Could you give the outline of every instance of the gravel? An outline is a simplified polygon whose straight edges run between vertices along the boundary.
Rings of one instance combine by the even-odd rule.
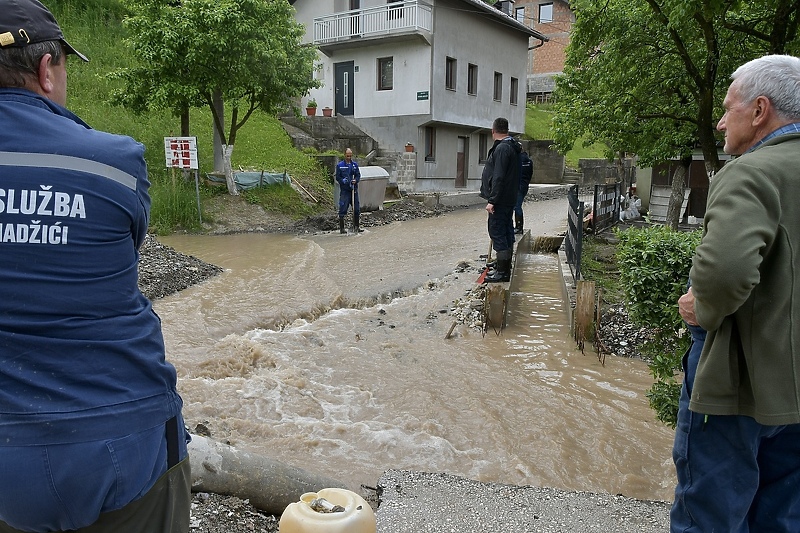
[[[419,533],[455,532],[459,533],[512,532],[560,533],[565,532],[663,533],[667,529],[669,508],[668,503],[637,500],[618,495],[565,491],[551,488],[485,483],[441,473],[388,470],[381,477],[378,488],[382,490],[377,533],[394,533],[399,531]]]
[[[139,287],[143,294],[152,300],[164,297],[182,290],[216,275],[224,270],[220,267],[209,264],[193,256],[188,256],[158,242],[155,236],[148,235],[140,249],[139,272]]]
[[[548,488],[516,486],[479,482],[444,474],[388,470],[379,481],[376,493],[370,502],[377,510],[379,532],[453,532],[462,533],[496,531],[515,532],[573,532],[603,531],[648,533],[665,531],[668,527],[668,504],[664,502],[647,502],[614,495],[563,491]],[[148,236],[140,250],[139,283],[142,292],[150,299],[162,298],[217,275],[222,269],[192,256],[184,255]],[[192,502],[191,533],[277,533],[279,518],[259,511],[245,500],[230,496],[196,492]],[[224,197],[214,209],[214,221],[206,224],[206,233],[221,234],[253,231],[266,232],[310,233],[338,230],[338,218],[335,213],[310,217],[297,223],[273,216],[254,206],[240,209],[241,204]],[[626,357],[640,357],[639,346],[653,335],[645,329],[632,326],[623,306],[613,306],[606,309],[601,318],[600,336],[604,349],[610,354]],[[455,208],[445,206],[427,207],[421,203],[404,198],[386,209],[362,216],[361,225],[367,228],[415,218],[439,216]],[[477,328],[483,327],[481,316],[484,288],[477,286],[451,305],[450,314],[459,322]],[[528,194],[526,203],[563,197],[567,187]],[[456,270],[470,268],[469,264],[457,265]]]

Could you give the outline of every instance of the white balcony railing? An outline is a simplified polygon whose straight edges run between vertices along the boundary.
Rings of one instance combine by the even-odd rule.
[[[414,0],[405,0],[375,7],[337,13],[315,18],[314,23],[314,44],[321,44],[329,43],[347,39],[358,36],[365,37],[407,31],[432,31],[432,10],[430,5]]]

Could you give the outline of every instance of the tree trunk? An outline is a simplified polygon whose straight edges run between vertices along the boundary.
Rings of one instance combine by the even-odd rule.
[[[261,455],[245,452],[217,441],[193,434],[188,449],[191,466],[192,492],[210,492],[223,495],[230,495],[249,500],[252,505],[258,509],[273,514],[280,515],[289,504],[299,501],[302,494],[308,492],[316,492],[324,488],[346,488],[341,481],[312,473]]]
[[[214,163],[214,172],[225,172],[224,161],[223,134],[218,128],[215,121],[213,127],[213,141]],[[212,94],[213,105],[219,117],[219,122],[223,128],[225,123],[224,116],[224,104],[220,90],[214,90]]]
[[[681,215],[681,208],[683,204],[684,194],[685,179],[692,161],[691,156],[682,158],[672,177],[672,187],[666,217],[666,223],[672,230],[677,230]]]
[[[189,107],[186,103],[182,106],[181,119],[181,136],[186,137],[190,136],[190,112]]]
[[[232,195],[239,195],[234,179],[231,161],[232,153],[234,146],[232,145],[222,145],[223,159],[223,168],[229,193]]]

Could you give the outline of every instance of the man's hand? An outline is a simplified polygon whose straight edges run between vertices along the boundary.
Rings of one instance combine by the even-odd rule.
[[[490,214],[494,214],[494,206],[492,203],[488,203],[485,209]]]
[[[690,287],[688,292],[679,298],[678,303],[679,309],[679,313],[686,323],[694,326],[698,325],[694,309],[695,298]]]

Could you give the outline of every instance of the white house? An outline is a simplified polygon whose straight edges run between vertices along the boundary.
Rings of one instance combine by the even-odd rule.
[[[509,15],[513,1],[501,2],[502,10],[478,0],[293,0],[297,20],[306,26],[306,42],[319,48],[319,64],[316,74],[323,85],[309,94],[322,107],[332,107],[335,113],[346,117],[377,141],[383,152],[403,152],[406,144],[413,144],[416,171],[413,189],[417,191],[478,190],[485,156],[491,145],[491,123],[497,117],[507,117],[512,133],[523,133],[525,124],[526,74],[529,47],[540,46],[546,39],[539,33]]]

